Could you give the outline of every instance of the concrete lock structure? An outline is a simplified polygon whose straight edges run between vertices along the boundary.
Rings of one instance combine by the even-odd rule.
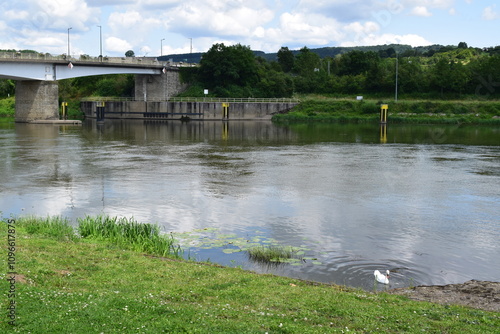
[[[230,99],[190,98],[172,98],[167,101],[120,101],[106,100],[105,105],[104,116],[98,108],[102,102],[95,98],[88,98],[81,102],[81,109],[88,118],[127,119],[170,120],[182,119],[201,120],[267,120],[271,119],[272,115],[288,111],[298,104],[299,100],[289,99]],[[97,116],[98,110],[101,116]]]

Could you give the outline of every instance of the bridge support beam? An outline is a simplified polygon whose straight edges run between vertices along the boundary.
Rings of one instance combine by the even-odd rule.
[[[15,113],[15,122],[29,122],[41,120],[55,120],[59,119],[58,92],[58,83],[55,81],[17,81],[16,86]]]
[[[147,75],[139,74],[135,76],[135,101],[167,101],[170,97],[175,96],[185,90],[188,85],[181,83],[180,74],[179,70],[174,70],[170,69],[159,75]]]

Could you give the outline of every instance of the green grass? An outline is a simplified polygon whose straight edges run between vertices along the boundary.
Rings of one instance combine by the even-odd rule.
[[[267,246],[264,245],[260,246],[253,247],[247,250],[248,255],[250,259],[257,262],[270,263],[283,263],[290,259],[298,257],[297,252],[293,247],[280,246],[276,245],[269,245]]]
[[[318,284],[282,277],[257,274],[243,270],[149,255],[120,246],[103,238],[83,238],[69,239],[51,235],[52,226],[28,230],[30,224],[19,218],[14,231],[8,231],[5,223],[0,224],[0,236],[6,240],[8,234],[16,234],[15,269],[19,276],[15,288],[15,297],[8,296],[10,284],[7,280],[7,255],[0,256],[0,290],[3,311],[0,316],[0,333],[267,333],[423,333],[496,333],[500,325],[499,313],[482,311],[453,305],[445,306],[424,302],[411,301],[404,297],[380,293],[376,294],[334,285]],[[15,300],[16,326],[9,325],[6,310],[8,303]]]
[[[357,101],[352,99],[337,99],[322,97],[303,98],[301,103],[286,114],[278,114],[273,116],[273,122],[329,122],[352,123],[379,123],[380,105],[386,102],[389,106],[388,123],[458,124],[487,124],[491,125],[500,124],[500,101],[467,101],[401,100],[401,101],[366,99],[362,101]]]
[[[160,256],[180,256],[180,248],[174,246],[174,240],[172,236],[162,235],[158,226],[146,223],[140,223],[132,219],[103,216],[92,217],[88,216],[78,220],[78,232],[82,238],[93,238],[107,240],[122,247],[129,247],[134,250]]]
[[[17,223],[22,225],[26,230],[27,234],[34,234],[51,237],[60,240],[70,240],[74,241],[77,237],[73,228],[68,220],[58,216],[43,218],[32,216],[25,216],[17,219]]]

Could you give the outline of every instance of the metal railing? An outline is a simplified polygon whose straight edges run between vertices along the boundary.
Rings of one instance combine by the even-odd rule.
[[[42,62],[47,61],[95,62],[96,63],[121,64],[134,64],[166,66],[179,67],[190,67],[197,66],[199,64],[179,62],[161,62],[156,59],[158,58],[150,57],[93,57],[85,55],[81,55],[77,58],[64,55],[59,55],[55,56],[47,53],[46,54],[40,53],[12,52],[0,52],[0,60],[15,61],[38,61]]]
[[[199,102],[230,103],[300,103],[299,99],[291,98],[224,98],[202,97],[173,97],[168,99],[169,102]]]
[[[80,101],[85,102],[126,102],[135,101],[137,100],[133,97],[83,97],[85,98],[81,98]]]
[[[300,99],[290,98],[219,98],[197,97],[174,97],[164,100],[147,100],[147,102],[196,102],[219,103],[300,103]],[[142,100],[137,100],[132,97],[86,97],[81,99],[81,101],[86,102],[116,102],[139,101],[144,101]]]

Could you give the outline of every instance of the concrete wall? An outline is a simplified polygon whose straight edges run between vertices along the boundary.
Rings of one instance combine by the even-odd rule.
[[[57,82],[53,81],[17,81],[16,85],[15,114],[15,122],[27,122],[41,120],[52,120],[59,119],[58,86]]]
[[[289,110],[298,104],[290,102],[246,103],[242,102],[236,103],[229,103],[227,118],[224,118],[222,102],[164,102],[125,101],[121,102],[105,102],[105,118],[138,119],[179,119],[182,117],[188,117],[194,120],[219,120],[223,119],[232,120],[261,120],[271,119],[272,115]],[[81,109],[87,117],[95,119],[97,102],[82,102]]]
[[[167,99],[180,93],[186,89],[187,85],[181,83],[180,77],[180,73],[178,69],[170,69],[160,75],[135,75],[135,100],[140,101],[166,101]]]

